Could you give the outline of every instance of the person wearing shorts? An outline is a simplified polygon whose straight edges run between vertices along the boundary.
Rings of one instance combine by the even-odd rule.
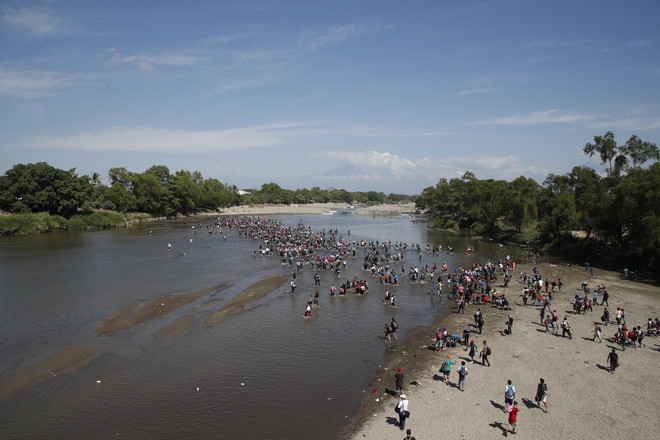
[[[518,402],[514,400],[513,405],[513,406],[510,413],[509,414],[508,421],[509,423],[505,431],[504,430],[504,435],[507,436],[507,434],[510,430],[514,434],[517,428],[517,414],[519,410],[518,407]]]
[[[545,412],[548,412],[547,400],[547,396],[548,390],[547,386],[545,383],[543,378],[541,378],[539,383],[537,386],[537,390],[536,394],[535,399],[537,403],[537,407],[540,408],[541,402],[542,402],[545,408]]]

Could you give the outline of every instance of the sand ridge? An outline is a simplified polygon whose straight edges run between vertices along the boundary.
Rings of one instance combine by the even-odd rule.
[[[103,353],[102,349],[76,346],[66,346],[61,350],[48,358],[1,378],[0,379],[0,400],[4,399],[15,393],[23,390],[35,384],[59,375],[67,373],[77,369],[85,365],[93,360]]]
[[[159,318],[171,313],[195,301],[204,296],[222,291],[229,286],[216,286],[185,294],[177,295],[169,295],[151,301],[136,311],[137,304],[132,305],[118,311],[103,322],[97,329],[97,335],[102,335],[116,332],[133,326],[137,324]]]
[[[208,316],[204,321],[204,325],[213,324],[221,321],[237,310],[242,309],[247,305],[266,296],[284,283],[290,275],[284,274],[256,282],[245,289],[238,294],[228,303],[215,312]]]

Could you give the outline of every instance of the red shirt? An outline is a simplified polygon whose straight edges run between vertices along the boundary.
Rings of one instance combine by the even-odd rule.
[[[509,414],[509,423],[513,423],[517,422],[517,416],[518,408],[515,406],[514,406]]]

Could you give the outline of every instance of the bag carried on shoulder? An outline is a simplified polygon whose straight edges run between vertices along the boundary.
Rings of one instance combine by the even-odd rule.
[[[398,404],[398,402],[395,406],[394,410],[398,415],[400,412],[400,408]]]
[[[401,411],[400,414],[402,417],[408,418],[410,416],[410,412],[405,410],[403,411]]]

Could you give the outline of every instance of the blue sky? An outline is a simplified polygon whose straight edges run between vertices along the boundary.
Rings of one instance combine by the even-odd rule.
[[[232,2],[212,1],[4,1],[0,2],[0,173],[16,164],[44,161],[62,169],[76,168],[79,174],[100,173],[107,180],[107,170],[118,165],[139,173],[152,165],[166,165],[173,172],[184,168],[246,189],[273,181],[291,189],[313,186],[417,194],[443,177],[454,178],[469,170],[480,178],[513,179],[521,174],[542,181],[549,173],[564,174],[576,165],[590,165],[601,171],[597,158],[584,157],[581,149],[596,136],[612,130],[621,145],[634,133],[646,141],[660,143],[660,4],[656,1],[382,1],[311,2],[295,1]]]

